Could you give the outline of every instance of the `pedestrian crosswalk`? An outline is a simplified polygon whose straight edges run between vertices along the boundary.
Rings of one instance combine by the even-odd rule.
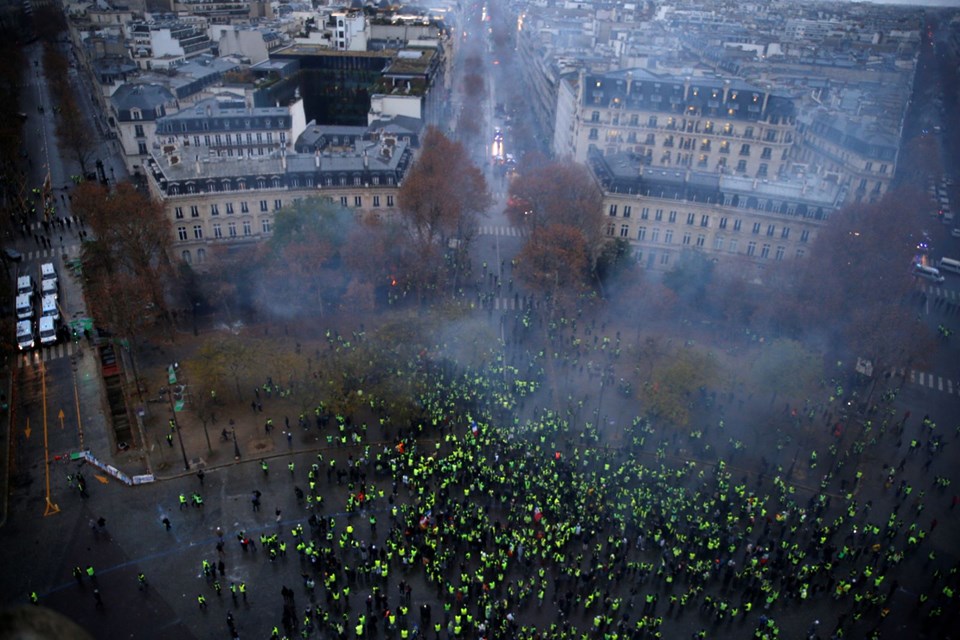
[[[31,221],[26,224],[26,228],[32,233],[36,232],[41,233],[56,231],[60,232],[74,230],[80,225],[73,217],[67,216],[54,216],[51,220],[47,221],[41,220],[37,220]],[[66,224],[67,220],[70,220],[70,226]]]
[[[960,302],[960,291],[953,290],[933,285],[924,285],[922,289],[924,293],[935,298],[939,297],[947,301]]]
[[[897,376],[904,377],[909,383],[952,395],[960,395],[960,382],[944,376],[913,370],[907,371],[901,367],[893,372]]]
[[[518,227],[507,225],[487,225],[485,226],[480,226],[478,231],[479,235],[492,235],[503,236],[520,237],[524,235],[523,231]]]
[[[523,309],[525,301],[523,298],[508,298],[498,297],[494,299],[494,310],[514,310]]]
[[[484,304],[487,308],[492,308],[493,310],[508,311],[522,310],[532,308],[534,303],[532,297],[518,296],[511,297],[498,297],[486,300]]]
[[[40,347],[30,351],[19,354],[18,359],[18,366],[20,369],[39,365],[40,362],[46,362],[70,356],[79,350],[76,343],[72,342],[66,342],[44,347]]]
[[[49,261],[62,256],[75,257],[80,255],[80,244],[70,244],[62,247],[56,246],[50,248],[22,251],[25,261]]]

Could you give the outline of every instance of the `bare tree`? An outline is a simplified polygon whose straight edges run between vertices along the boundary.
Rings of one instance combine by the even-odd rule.
[[[81,173],[85,175],[88,169],[88,164],[95,150],[96,138],[88,120],[77,106],[71,95],[66,95],[61,98],[57,129],[57,136],[62,145],[69,150],[80,166]]]

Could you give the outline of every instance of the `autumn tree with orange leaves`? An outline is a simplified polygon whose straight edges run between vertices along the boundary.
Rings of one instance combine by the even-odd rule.
[[[450,238],[468,243],[475,233],[478,219],[490,205],[492,201],[483,173],[471,161],[464,146],[447,138],[438,128],[430,127],[424,136],[421,154],[407,173],[398,194],[398,204],[412,238],[422,247],[445,246]]]
[[[506,213],[512,224],[528,231],[532,237],[548,225],[562,225],[579,230],[585,243],[589,265],[592,270],[603,243],[602,228],[602,192],[586,167],[572,162],[554,162],[547,164],[536,164],[528,170],[521,171],[520,176],[511,183]]]
[[[517,272],[520,279],[528,286],[554,298],[569,295],[575,295],[583,290],[589,281],[589,262],[586,242],[581,231],[571,226],[556,224],[537,230],[517,256],[518,265]]]
[[[460,265],[477,230],[479,217],[485,214],[492,201],[483,173],[471,161],[465,148],[461,143],[452,141],[436,128],[430,127],[425,134],[420,155],[408,172],[398,193],[398,205],[413,248],[402,256],[407,268],[406,276],[422,298],[426,291],[434,289],[440,284],[445,267],[444,256],[448,250],[453,249],[454,279],[460,272]]]
[[[134,375],[138,378],[137,364],[140,334],[161,322],[173,336],[168,308],[168,294],[176,281],[169,259],[171,236],[170,222],[161,205],[138,191],[128,182],[120,183],[111,191],[95,182],[84,182],[75,189],[72,198],[73,211],[87,222],[95,239],[83,243],[82,256],[85,293],[93,316],[98,325],[127,340]]]
[[[141,323],[167,319],[167,292],[174,282],[169,256],[172,239],[170,222],[161,205],[138,191],[128,182],[119,183],[112,191],[95,182],[84,182],[75,189],[72,198],[73,211],[87,222],[95,240],[84,243],[84,266],[94,315],[113,304],[111,290],[137,291],[135,302],[128,311],[137,318],[125,319],[114,313],[110,318],[98,316],[98,320],[122,333]]]

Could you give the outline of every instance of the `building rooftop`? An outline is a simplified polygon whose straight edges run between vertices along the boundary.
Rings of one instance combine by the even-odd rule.
[[[730,175],[705,173],[681,169],[645,166],[640,157],[632,153],[622,153],[606,155],[594,151],[589,158],[591,168],[607,192],[633,194],[719,204],[734,196],[768,200],[830,210],[839,207],[845,194],[844,189],[834,181],[812,174],[799,174],[788,178],[764,180]]]
[[[585,75],[582,96],[584,107],[597,106],[605,108],[616,105],[629,109],[646,110],[680,113],[691,111],[720,114],[731,118],[757,120],[771,114],[783,117],[796,116],[796,105],[791,97],[777,94],[737,78],[687,74],[659,73],[643,68],[633,68]]]
[[[166,86],[179,99],[183,99],[197,93],[206,87],[215,83],[227,72],[240,69],[242,65],[232,57],[216,57],[210,54],[202,54],[182,64],[174,66],[171,73],[165,73],[148,71],[141,74],[140,79],[146,82]]]
[[[280,188],[272,184],[273,178],[281,178],[281,186],[287,184],[283,179],[286,175],[305,173],[311,174],[328,173],[359,175],[367,173],[387,173],[395,175],[404,171],[410,159],[408,145],[402,141],[388,140],[373,142],[359,140],[351,147],[340,148],[335,152],[299,153],[274,153],[267,156],[219,157],[209,157],[182,149],[172,149],[165,147],[164,153],[154,153],[149,164],[149,171],[164,191],[169,185],[193,183],[197,191],[204,191],[204,185],[209,181],[215,182],[264,178],[271,181],[266,187]],[[256,188],[252,183],[246,188]]]
[[[435,49],[425,48],[406,48],[397,52],[396,56],[392,58],[390,63],[385,71],[385,75],[421,75],[427,73],[437,53]]]
[[[153,112],[157,107],[174,102],[175,98],[172,92],[166,87],[158,83],[140,84],[127,83],[119,86],[109,99],[117,111],[128,111],[132,109],[137,109],[148,112]]]
[[[168,121],[191,120],[199,118],[230,118],[243,115],[250,116],[257,116],[276,117],[289,116],[289,110],[285,107],[249,107],[242,98],[231,96],[226,97],[216,96],[207,99],[201,100],[175,114],[165,117]]]
[[[346,141],[356,138],[361,138],[367,133],[367,128],[360,126],[332,125],[318,125],[314,123],[308,125],[295,142],[295,148],[307,152],[325,148],[330,144],[333,137],[342,138]]]

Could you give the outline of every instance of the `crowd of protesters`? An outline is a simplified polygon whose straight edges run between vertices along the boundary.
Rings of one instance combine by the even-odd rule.
[[[443,360],[444,344],[383,374],[416,381],[418,416],[400,418],[359,379],[350,391],[364,403],[354,414],[337,413],[319,399],[294,422],[282,420],[289,443],[293,429],[318,432],[321,446],[310,466],[286,464],[300,513],[276,514],[276,527],[251,525],[235,532],[236,548],[222,537],[201,566],[207,589],[197,595],[199,615],[208,615],[208,598],[230,598],[237,608],[257,585],[228,581],[222,559],[230,553],[278,565],[286,579],[276,606],[260,605],[275,596],[257,591],[251,611],[261,625],[269,618],[270,638],[581,638],[900,638],[905,620],[918,637],[945,637],[956,622],[957,559],[939,556],[930,540],[941,514],[951,514],[959,499],[950,492],[950,474],[927,476],[951,437],[926,416],[911,420],[896,413],[896,390],[882,390],[871,403],[849,391],[841,367],[822,384],[822,396],[783,411],[797,429],[751,442],[751,425],[731,423],[736,398],[704,391],[696,425],[683,432],[642,415],[609,422],[586,388],[613,384],[622,353],[620,333],[576,317],[537,312],[550,302],[527,298],[516,305],[506,343],[493,346],[483,366]],[[272,398],[290,398],[302,391],[267,379],[250,401],[254,414],[270,416]],[[362,329],[349,336],[326,332],[328,353],[351,351],[368,339]],[[231,611],[225,628],[230,637],[239,637],[244,613]],[[541,331],[543,349],[524,336]],[[260,511],[261,492],[253,492],[252,511]],[[274,419],[265,417],[264,432],[269,438]],[[196,491],[190,501],[198,510],[204,504]],[[179,509],[190,509],[181,493]]]
[[[927,637],[940,637],[956,620],[957,561],[938,557],[928,539],[939,522],[923,511],[952,506],[948,478],[936,475],[927,486],[912,486],[905,474],[935,460],[945,444],[929,417],[911,422],[894,414],[895,392],[884,393],[858,418],[849,414],[840,379],[826,383],[823,402],[792,410],[797,422],[825,424],[831,445],[794,459],[788,467],[764,460],[750,471],[731,462],[744,447],[733,425],[717,424],[680,435],[640,416],[619,427],[627,437],[611,446],[581,401],[569,395],[563,410],[521,406],[542,391],[549,357],[524,351],[530,359],[523,371],[499,355],[483,368],[425,367],[419,357],[396,375],[419,377],[421,417],[398,425],[378,399],[357,388],[379,425],[331,412],[322,402],[299,418],[297,429],[321,431],[327,444],[308,467],[288,469],[302,513],[274,531],[236,533],[240,550],[285,566],[301,588],[282,587],[282,613],[272,629],[272,637],[389,638],[638,638],[713,637],[900,637],[883,624],[894,608]],[[617,358],[619,338],[601,338],[578,356],[603,375],[605,359]],[[246,598],[248,585],[224,584],[206,560],[204,573],[212,593]],[[781,631],[782,619],[806,608],[817,613],[802,630]],[[350,349],[364,337],[327,336],[331,349]],[[269,381],[257,398],[283,397],[291,391]],[[232,613],[227,632],[240,636]],[[840,439],[841,421],[853,434]],[[800,474],[807,480],[799,487],[790,479]],[[200,609],[206,610],[206,593],[198,596]],[[579,367],[575,348],[568,364]]]

